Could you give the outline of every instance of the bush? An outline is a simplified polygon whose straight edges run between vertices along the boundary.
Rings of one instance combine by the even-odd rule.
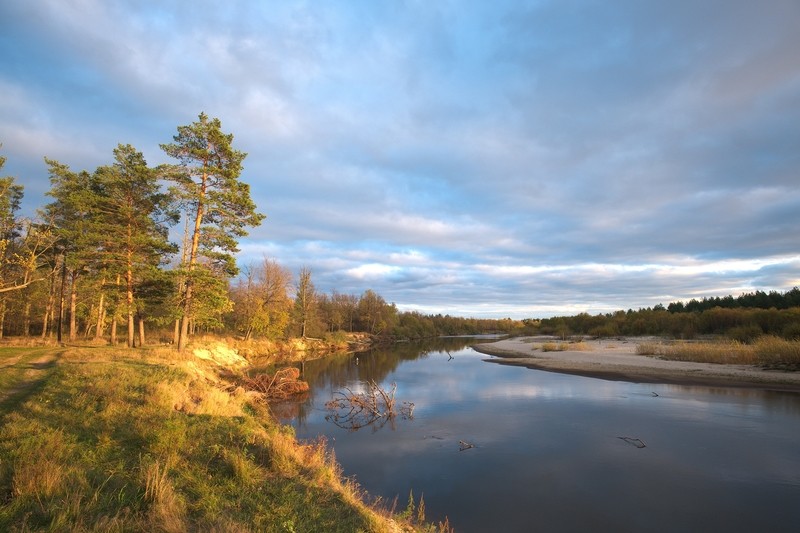
[[[800,340],[800,322],[794,322],[796,323],[787,324],[783,329],[782,333],[782,337],[789,340]]]
[[[750,344],[763,334],[762,328],[755,324],[748,324],[750,325],[736,326],[727,331],[727,337],[735,341]]]

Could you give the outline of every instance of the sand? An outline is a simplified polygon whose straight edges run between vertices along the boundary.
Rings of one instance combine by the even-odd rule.
[[[503,364],[522,366],[535,369],[614,380],[620,380],[641,383],[665,383],[735,387],[747,387],[785,391],[800,392],[800,372],[766,370],[753,366],[669,361],[652,356],[636,355],[636,346],[641,342],[652,342],[654,338],[638,338],[632,337],[616,339],[583,341],[588,350],[542,352],[541,347],[543,342],[553,341],[552,337],[518,337],[472,346],[475,350],[493,357],[487,361]]]

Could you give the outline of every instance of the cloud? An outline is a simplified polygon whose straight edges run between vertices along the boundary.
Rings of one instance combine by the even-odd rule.
[[[360,293],[370,287],[402,308],[497,316],[529,316],[586,310],[603,311],[759,288],[785,290],[798,283],[796,227],[800,226],[800,33],[800,13],[791,1],[757,5],[743,1],[647,3],[626,0],[609,5],[588,2],[376,3],[308,5],[304,3],[201,2],[190,6],[157,2],[38,1],[0,5],[0,44],[7,52],[0,61],[0,135],[8,171],[24,180],[27,210],[41,205],[48,183],[42,155],[88,170],[107,162],[116,143],[131,142],[155,165],[167,160],[158,147],[203,111],[220,118],[239,148],[249,153],[243,175],[267,220],[242,243],[241,262],[257,261],[266,254],[294,270],[308,265],[321,289]]]

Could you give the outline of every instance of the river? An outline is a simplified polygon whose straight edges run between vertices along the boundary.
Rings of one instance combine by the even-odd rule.
[[[388,349],[305,362],[304,373],[312,388],[308,401],[282,410],[300,439],[326,438],[346,476],[352,476],[371,495],[390,502],[396,497],[398,511],[405,508],[411,490],[417,500],[423,495],[428,521],[442,521],[446,515],[457,532],[572,531],[727,531],[800,531],[800,394],[717,387],[642,384],[596,379],[486,363],[486,357],[468,347],[475,339],[452,338],[417,344],[401,344]],[[396,382],[395,402],[414,402],[413,416],[351,430],[330,422],[325,404],[346,387],[357,393],[372,379],[387,391]]]

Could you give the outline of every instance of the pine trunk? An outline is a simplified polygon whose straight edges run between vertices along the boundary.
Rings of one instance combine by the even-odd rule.
[[[78,274],[74,270],[71,275],[70,292],[70,315],[69,338],[70,342],[74,342],[77,337],[77,280]]]
[[[44,312],[41,338],[44,339],[47,337],[50,324],[54,316],[56,289],[56,272],[58,272],[59,264],[59,256],[56,256],[55,261],[55,266],[51,274],[49,292]]]
[[[189,275],[186,282],[183,316],[181,322],[180,336],[177,350],[182,351],[188,343],[189,325],[191,314],[193,299],[193,285],[194,281],[192,273],[194,271],[198,253],[202,222],[204,211],[204,202],[208,176],[203,174],[192,236],[188,267],[189,269]]]
[[[23,309],[23,331],[22,333],[24,337],[30,337],[31,315],[31,303],[29,299],[27,299]]]
[[[141,316],[138,319],[138,328],[139,342],[139,346],[142,347],[145,345],[145,327],[144,320]]]
[[[105,306],[104,294],[101,290],[98,306],[97,321],[95,332],[95,339],[101,338],[104,327],[105,313]],[[101,280],[101,288],[105,281],[105,280]]]

